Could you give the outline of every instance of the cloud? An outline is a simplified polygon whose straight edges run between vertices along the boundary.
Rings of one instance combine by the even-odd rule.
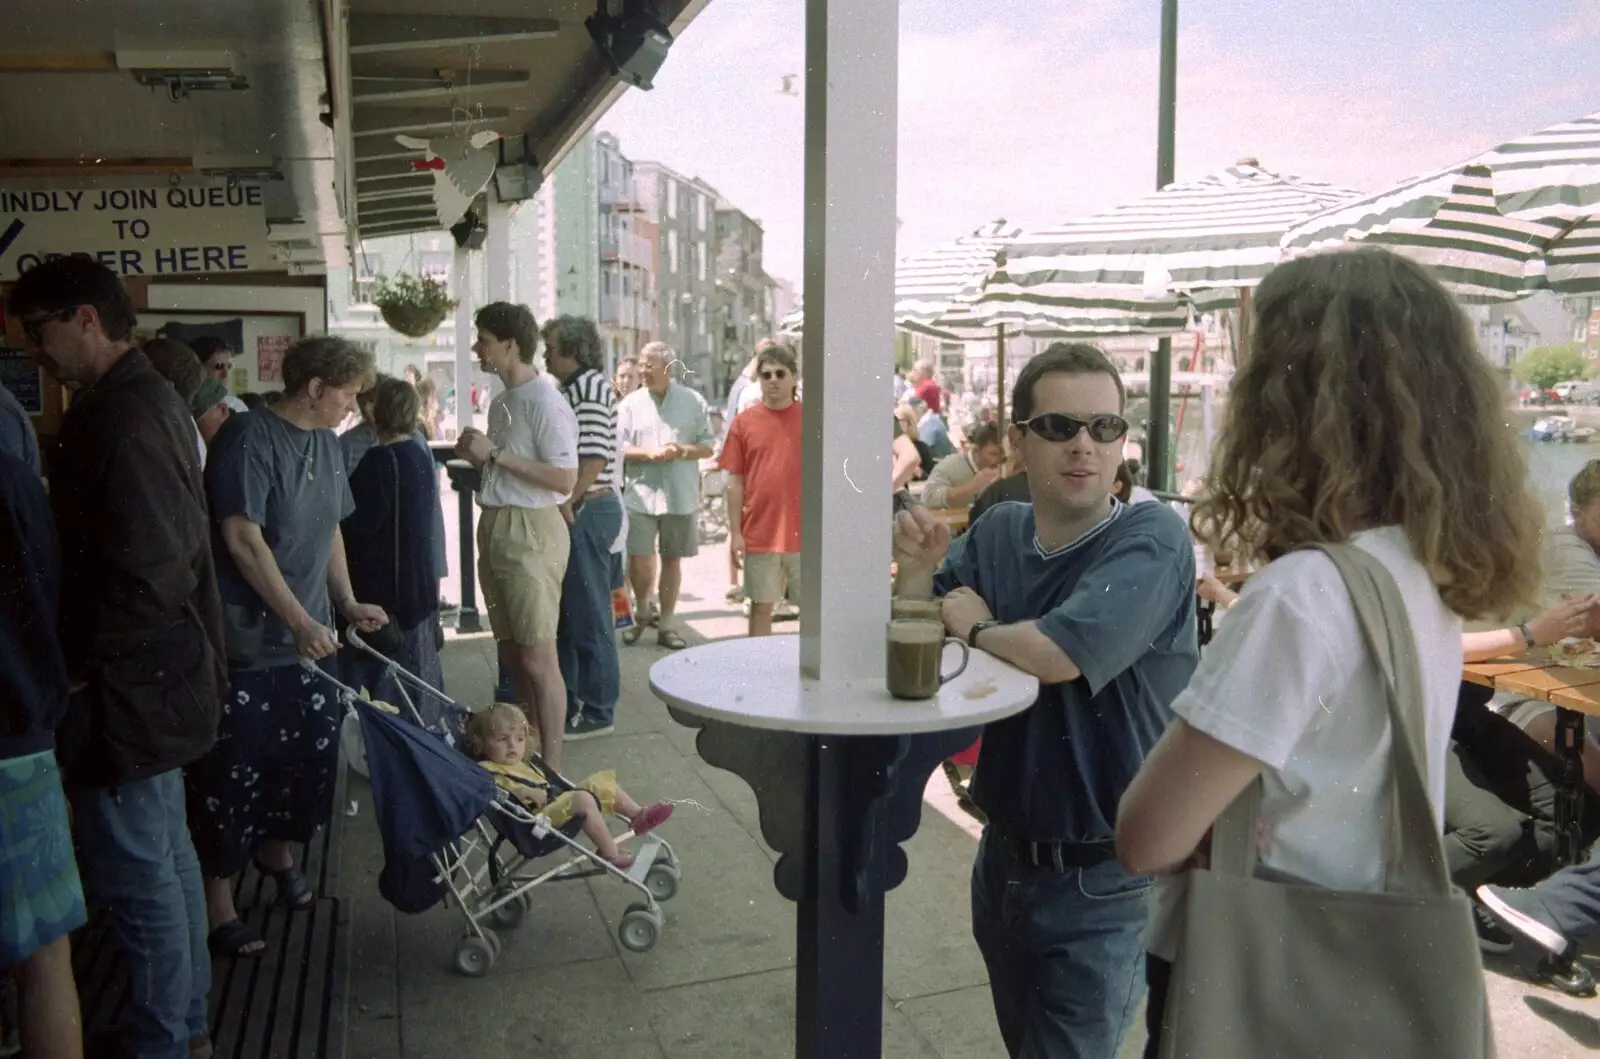
[[[1149,193],[1155,186],[1158,26],[1149,6],[1122,0],[1090,0],[1029,21],[995,15],[977,25],[966,4],[920,7],[916,28],[901,32],[898,181],[901,254],[929,248],[999,217],[1028,228],[1049,224]],[[1571,116],[1572,95],[1560,73],[1523,70],[1497,73],[1503,85],[1469,76],[1492,49],[1492,42],[1433,37],[1422,59],[1386,64],[1309,47],[1244,49],[1203,30],[1188,30],[1180,38],[1176,158],[1178,179],[1195,177],[1253,154],[1268,168],[1370,191]],[[650,158],[706,180],[766,225],[766,267],[774,274],[799,280],[803,235],[803,101],[779,93],[781,76],[793,73],[804,92],[803,9],[788,0],[715,0],[675,46],[655,92],[627,94],[601,125],[617,133],[628,156]]]

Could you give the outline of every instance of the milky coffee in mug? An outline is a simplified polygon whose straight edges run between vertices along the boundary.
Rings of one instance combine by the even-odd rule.
[[[942,622],[916,618],[897,618],[887,623],[886,638],[887,650],[886,683],[891,696],[903,699],[926,699],[935,696],[943,683],[961,674],[969,663],[967,645],[955,637],[947,637]],[[961,662],[954,672],[947,675],[941,673],[943,649],[947,642],[956,644],[961,650]]]

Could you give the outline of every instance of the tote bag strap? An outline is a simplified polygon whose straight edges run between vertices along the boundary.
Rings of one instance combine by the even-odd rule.
[[[1420,662],[1404,601],[1390,572],[1377,560],[1352,544],[1319,544],[1306,546],[1326,553],[1343,577],[1367,645],[1384,673],[1387,708],[1391,724],[1390,781],[1392,800],[1385,854],[1387,891],[1449,894],[1451,886],[1438,828],[1427,792],[1425,756],[1425,714]],[[1256,866],[1256,831],[1262,796],[1262,779],[1256,780],[1227,808],[1214,825],[1211,870],[1230,875],[1252,875]]]

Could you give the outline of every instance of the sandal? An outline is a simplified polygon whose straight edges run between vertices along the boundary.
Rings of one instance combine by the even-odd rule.
[[[622,639],[625,644],[631,646],[637,643],[642,636],[646,627],[644,623],[637,621],[634,625],[624,630],[622,634]]]
[[[633,834],[637,836],[643,836],[662,824],[672,816],[675,807],[670,802],[659,802],[641,809],[631,820]]]
[[[665,628],[658,630],[658,645],[669,650],[681,650],[688,646],[686,641],[676,630]]]
[[[207,936],[207,947],[213,956],[225,958],[251,957],[259,955],[265,950],[265,942],[253,928],[236,918],[213,929]]]
[[[279,903],[292,910],[298,910],[308,908],[315,902],[315,897],[305,876],[292,866],[282,869],[269,869],[256,860],[255,867],[262,875],[272,878],[277,886],[276,898]]]

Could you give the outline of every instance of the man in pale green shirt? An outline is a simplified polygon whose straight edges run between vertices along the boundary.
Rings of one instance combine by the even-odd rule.
[[[639,360],[642,386],[621,401],[617,409],[625,472],[623,499],[628,516],[629,577],[637,600],[648,600],[652,583],[657,581],[656,554],[660,554],[658,644],[673,650],[687,646],[673,619],[681,582],[681,560],[698,552],[697,514],[700,501],[699,460],[711,457],[714,438],[706,403],[698,393],[671,380],[671,366],[678,361],[670,345],[653,341],[641,350]],[[625,643],[636,643],[652,616],[641,612],[635,625],[624,633]]]

